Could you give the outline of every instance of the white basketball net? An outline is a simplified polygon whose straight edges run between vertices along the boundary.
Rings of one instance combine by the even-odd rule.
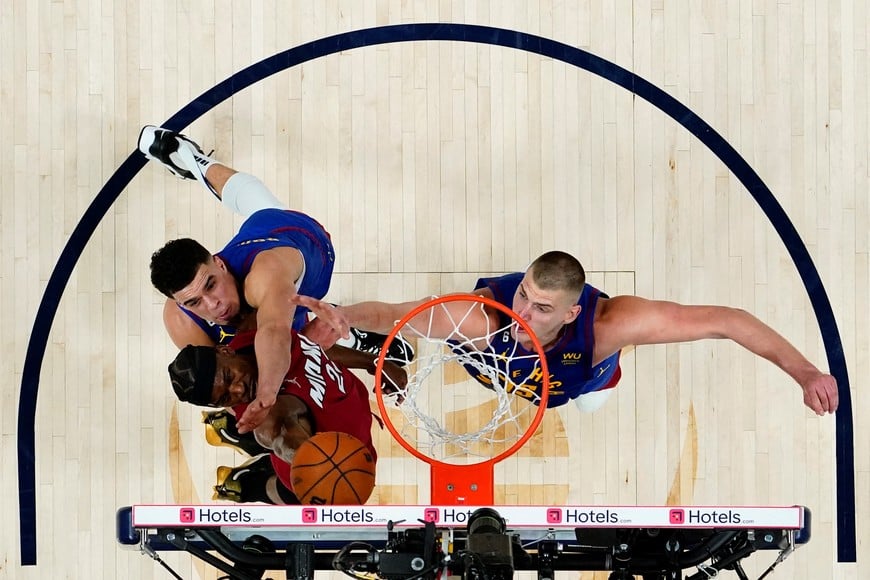
[[[513,330],[516,320],[500,328],[488,328],[484,336],[467,336],[458,330],[468,316],[483,314],[484,303],[464,302],[450,302],[455,313],[458,304],[468,307],[462,316],[451,315],[444,303],[436,304],[422,313],[429,321],[424,324],[405,324],[397,335],[417,346],[414,361],[387,359],[407,365],[408,385],[399,393],[383,395],[385,402],[392,402],[401,413],[401,424],[394,414],[389,417],[397,431],[420,452],[440,461],[457,464],[471,464],[493,457],[507,449],[523,436],[537,412],[536,403],[540,402],[539,392],[527,386],[529,378],[541,375],[540,362],[537,353],[530,354],[515,343],[511,352],[498,353],[490,345],[492,337]],[[454,333],[447,339],[431,337],[432,323],[436,313],[446,316],[453,323]],[[471,372],[489,382],[491,387],[486,387],[471,376]],[[389,386],[386,376],[381,390]],[[399,395],[405,399],[402,403],[396,403]],[[523,371],[517,368],[520,362],[524,363]]]

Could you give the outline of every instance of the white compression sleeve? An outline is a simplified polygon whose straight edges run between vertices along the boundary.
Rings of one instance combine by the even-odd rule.
[[[229,178],[222,189],[222,203],[236,213],[246,216],[250,216],[257,211],[268,208],[288,209],[286,205],[277,199],[261,180],[251,174],[243,173],[236,173]]]
[[[577,407],[581,412],[590,413],[594,412],[601,408],[614,392],[616,388],[609,388],[609,389],[582,394],[574,399],[574,401]]]

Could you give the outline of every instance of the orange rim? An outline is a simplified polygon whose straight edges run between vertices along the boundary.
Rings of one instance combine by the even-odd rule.
[[[453,473],[468,470],[473,472],[488,471],[491,475],[494,465],[518,451],[535,433],[543,420],[549,393],[549,374],[545,354],[539,340],[527,323],[507,307],[487,297],[470,295],[451,295],[434,298],[416,307],[409,312],[397,323],[389,334],[378,356],[375,375],[375,386],[378,407],[385,424],[395,440],[410,453],[431,466],[434,474],[436,470]],[[388,348],[399,332],[401,328],[417,315],[426,310],[447,302],[476,302],[496,309],[515,320],[530,337],[535,350],[539,357],[543,379],[539,408],[528,428],[514,444],[494,457],[477,463],[462,465],[450,464],[431,457],[420,451],[405,439],[392,423],[383,400],[382,383],[382,372]]]

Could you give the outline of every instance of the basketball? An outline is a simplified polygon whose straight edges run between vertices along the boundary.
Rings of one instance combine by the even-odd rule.
[[[324,432],[316,434],[302,444],[297,450],[291,465],[291,473],[294,492],[302,504],[336,504],[359,505],[364,504],[372,493],[375,482],[375,460],[370,450],[357,437],[341,432]]]

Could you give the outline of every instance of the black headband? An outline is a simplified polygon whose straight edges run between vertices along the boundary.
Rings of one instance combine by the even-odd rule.
[[[212,396],[216,370],[216,351],[214,347],[188,345],[182,349],[168,368],[173,388],[179,400],[202,406],[212,405]]]

